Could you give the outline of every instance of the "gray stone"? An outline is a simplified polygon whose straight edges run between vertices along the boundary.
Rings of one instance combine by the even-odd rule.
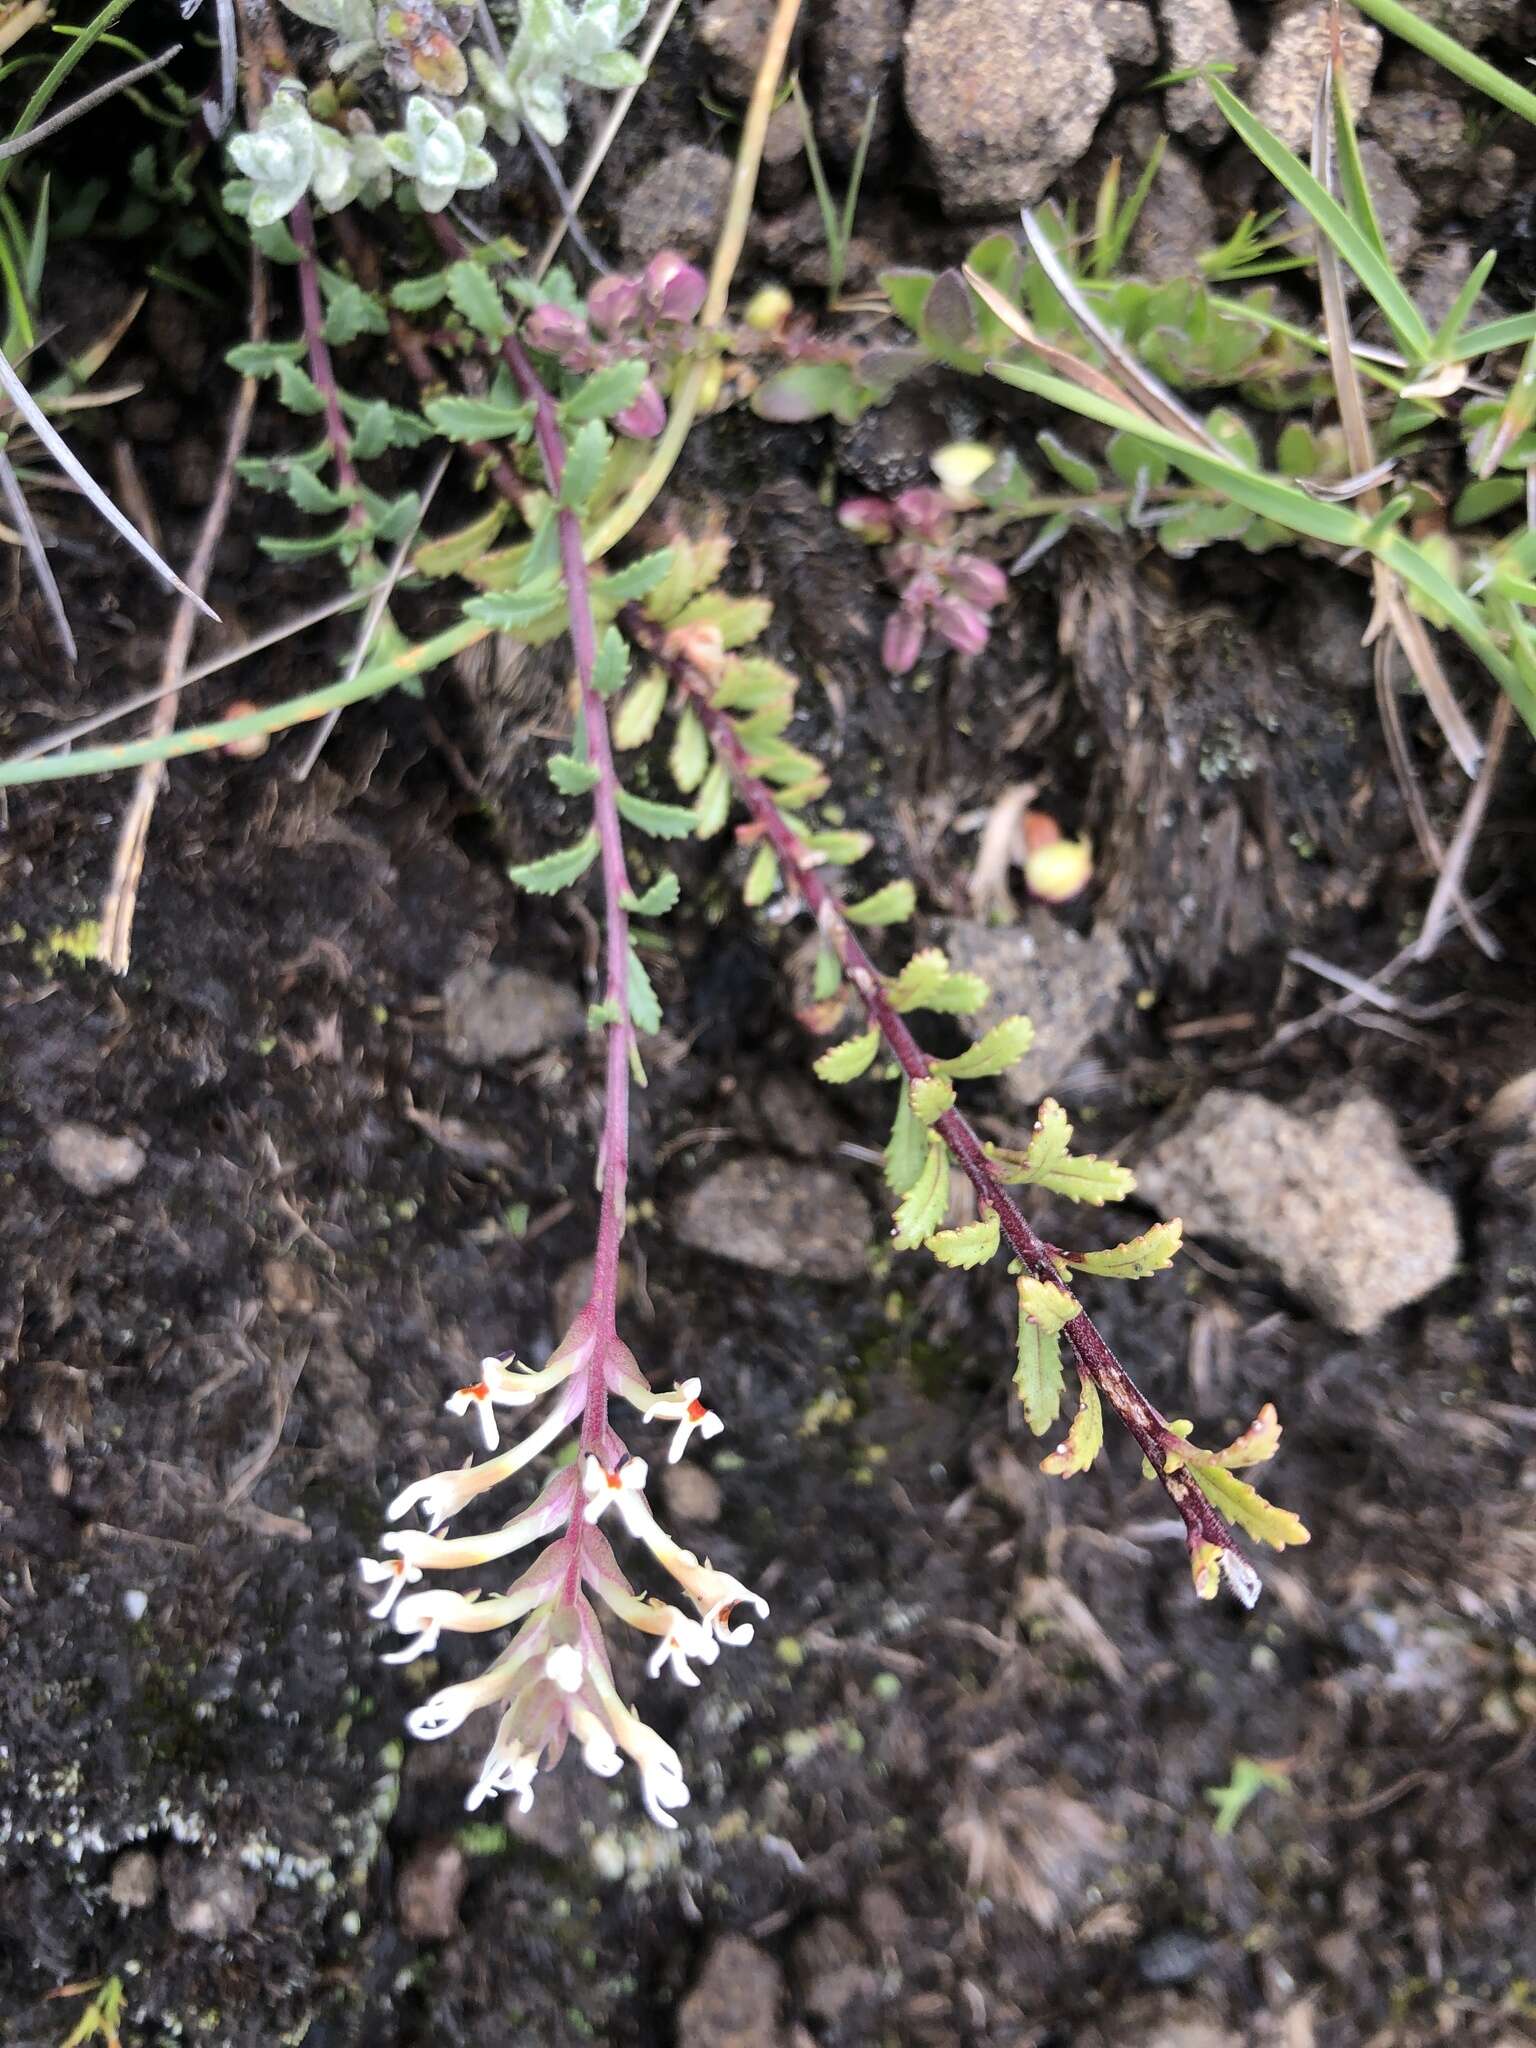
[[[1216,211],[1206,191],[1198,164],[1186,150],[1174,143],[1166,150],[1134,230],[1128,256],[1138,275],[1154,283],[1198,274],[1197,258],[1217,241]]]
[[[782,210],[799,199],[808,181],[803,132],[798,108],[787,100],[770,115],[765,134],[758,189],[762,204],[771,209]]]
[[[812,37],[816,83],[814,115],[818,140],[825,152],[839,165],[852,161],[872,96],[881,95],[871,143],[873,161],[894,126],[897,97],[893,75],[901,57],[905,12],[903,0],[826,0],[813,12]]]
[[[1020,1013],[1030,1017],[1036,1032],[1026,1057],[1002,1077],[1003,1089],[1015,1103],[1033,1113],[1095,1036],[1111,1024],[1120,1011],[1120,994],[1131,973],[1131,961],[1116,932],[1101,924],[1084,938],[1039,906],[1018,926],[992,927],[972,922],[953,922],[944,929],[939,941],[956,969],[979,974],[990,986],[989,1002],[966,1026],[978,1037],[1005,1015]]]
[[[1184,70],[1196,66],[1218,63],[1241,68],[1248,54],[1230,0],[1159,0],[1168,70]],[[1163,103],[1169,129],[1196,144],[1212,146],[1228,135],[1227,125],[1205,84],[1196,78],[1166,90]]]
[[[1099,26],[1108,55],[1115,66],[1130,69],[1150,69],[1156,65],[1159,54],[1157,27],[1150,8],[1136,0],[1101,0],[1097,12]]]
[[[1137,1973],[1146,1984],[1158,1987],[1176,1986],[1190,1982],[1205,1969],[1215,1952],[1215,1946],[1210,1940],[1187,1929],[1170,1929],[1139,1945],[1135,1957]]]
[[[521,1061],[560,1042],[579,1036],[585,1028],[585,1010],[575,990],[546,976],[520,968],[500,968],[478,961],[456,971],[443,989],[444,1038],[452,1057],[472,1066]]]
[[[863,1278],[872,1230],[870,1211],[861,1193],[844,1175],[825,1167],[757,1155],[731,1161],[713,1172],[684,1198],[676,1213],[676,1234],[685,1245],[757,1270],[786,1276],[848,1282]]]
[[[1395,269],[1403,269],[1418,246],[1420,210],[1418,194],[1392,154],[1377,139],[1363,138],[1360,143],[1361,160],[1384,241]],[[1292,214],[1299,221],[1299,211]]]
[[[771,0],[710,0],[698,15],[694,34],[707,53],[711,82],[720,93],[737,100],[746,100],[752,92],[774,10]]]
[[[223,1940],[249,1929],[254,1923],[264,1889],[233,1855],[223,1851],[205,1859],[182,1851],[167,1858],[164,1872],[170,1922],[179,1933],[204,1940]]]
[[[1523,26],[1528,26],[1529,0],[1418,0],[1415,9],[1427,22],[1444,30],[1468,47],[1475,48],[1496,37],[1513,38]]]
[[[1114,89],[1114,78],[1093,0],[1057,0],[1048,8],[1021,7],[1016,0],[918,0],[906,37],[905,91],[909,114],[932,159],[946,210],[960,216],[1010,212],[1041,197],[1058,174],[1082,158]]]
[[[642,177],[624,201],[620,213],[620,238],[626,256],[641,262],[666,248],[690,257],[700,258],[711,252],[724,216],[732,170],[728,157],[692,143],[670,151]]]
[[[1318,88],[1327,64],[1330,44],[1330,7],[1327,0],[1304,0],[1276,20],[1252,84],[1249,100],[1254,115],[1272,129],[1290,149],[1305,154],[1310,140]],[[1342,33],[1344,73],[1350,106],[1357,119],[1370,103],[1373,78],[1381,55],[1382,37],[1378,29],[1346,9]]]
[[[157,1861],[153,1854],[144,1850],[129,1850],[119,1855],[114,1861],[109,1880],[109,1894],[113,1902],[125,1911],[145,1909],[153,1902],[159,1887],[159,1873]]]
[[[678,2016],[678,2048],[782,2048],[784,2037],[778,2020],[784,1991],[783,1973],[774,1958],[740,1935],[718,1935],[708,1947],[696,1986],[683,2001]]]
[[[1464,234],[1457,233],[1423,246],[1409,286],[1413,300],[1432,333],[1451,310],[1481,252]],[[1469,326],[1498,317],[1504,310],[1485,293],[1478,296],[1467,319]]]
[[[1368,117],[1370,132],[1411,172],[1465,168],[1470,155],[1466,109],[1453,97],[1424,90],[1406,90],[1373,96]]]
[[[1462,208],[1468,217],[1479,221],[1488,219],[1509,204],[1518,185],[1520,174],[1519,160],[1515,152],[1505,144],[1492,144],[1479,154],[1472,176],[1462,192]]]
[[[1460,1250],[1452,1203],[1406,1163],[1389,1110],[1369,1096],[1355,1096],[1329,1110],[1297,1113],[1255,1095],[1216,1089],[1136,1167],[1139,1193],[1166,1216],[1180,1215],[1192,1236],[1222,1238],[1265,1264],[1324,1319],[1347,1333],[1366,1334],[1396,1309],[1424,1297],[1451,1275]]]
[[[398,1875],[395,1890],[395,1921],[407,1939],[420,1942],[449,1940],[460,1932],[459,1909],[468,1880],[468,1861],[463,1851],[452,1841],[441,1840],[420,1844],[411,1854]]]
[[[115,1137],[93,1125],[81,1122],[64,1122],[52,1127],[47,1136],[47,1156],[54,1170],[72,1187],[86,1196],[99,1196],[133,1184],[144,1168],[147,1156],[142,1146],[129,1137]]]

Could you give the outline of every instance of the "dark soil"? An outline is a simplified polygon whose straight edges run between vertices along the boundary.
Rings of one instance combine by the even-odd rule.
[[[735,2033],[696,2003],[686,2047],[1107,2047],[1536,2041],[1536,1652],[1530,1207],[1489,1173],[1476,1113],[1532,1057],[1529,751],[1517,735],[1470,876],[1505,955],[1491,964],[1458,935],[1396,988],[1409,1005],[1389,1037],[1357,1013],[1266,1055],[1269,1036],[1329,993],[1285,960],[1299,944],[1360,975],[1390,958],[1429,892],[1369,693],[1299,643],[1296,609],[1359,608],[1346,572],[1232,553],[1180,566],[1079,544],[1025,580],[984,657],[935,663],[926,691],[881,675],[871,558],[825,509],[834,437],[727,417],[694,438],[669,516],[731,523],[741,584],[765,591],[841,801],[937,914],[960,909],[972,843],[952,822],[1028,778],[1101,846],[1095,898],[1133,948],[1145,996],[1062,1091],[1112,1146],[1215,1079],[1291,1099],[1349,1076],[1392,1103],[1413,1160],[1457,1199],[1467,1259],[1453,1283],[1370,1339],[1341,1339],[1255,1275],[1199,1252],[1182,1274],[1093,1302],[1153,1399],[1218,1440],[1273,1397],[1287,1427],[1272,1489],[1315,1535],[1269,1568],[1259,1611],[1197,1604],[1159,1496],[1121,1440],[1087,1479],[1046,1481],[1012,1399],[1008,1287],[871,1251],[865,1287],[765,1279],[677,1247],[667,1217],[702,1171],[763,1136],[762,1089],[808,1063],[784,971],[796,937],[742,913],[713,850],[700,849],[659,977],[668,1028],[637,1111],[626,1333],[654,1379],[703,1373],[729,1432],[705,1453],[724,1494],[718,1523],[683,1533],[773,1601],[772,1621],[693,1692],[646,1690],[695,1792],[677,1836],[569,1759],[527,1815],[461,1807],[481,1737],[405,1747],[421,1671],[382,1666],[355,1573],[396,1487],[464,1455],[442,1396],[482,1351],[550,1346],[592,1239],[600,1067],[585,1046],[508,1071],[456,1062],[440,1026],[442,984],[469,959],[517,962],[592,993],[587,927],[515,893],[502,873],[559,815],[536,764],[558,682],[536,669],[502,702],[461,677],[351,711],[308,782],[290,778],[299,745],[176,768],[158,800],[127,977],[75,958],[98,910],[126,788],[98,781],[12,797],[0,857],[0,2036],[16,2048],[60,2043],[97,1978],[124,1979],[126,2044],[661,2047],[722,1934],[755,1943],[783,2023]],[[10,744],[152,676],[166,604],[81,524],[70,582],[83,660],[66,682],[30,595],[10,620],[0,737]],[[146,392],[120,423],[183,556],[213,416],[191,398],[212,357],[171,347],[176,302],[159,300]],[[147,1161],[131,1187],[87,1198],[58,1177],[45,1140],[66,1119],[139,1140]],[[267,622],[315,592],[253,554],[246,507],[212,592],[225,616]],[[433,1859],[465,1880],[436,1938],[410,1938],[403,1900]],[[1279,1775],[1223,1835],[1208,1797],[1248,1758]],[[1416,761],[1443,833],[1463,795],[1407,706]],[[120,1905],[109,1887],[129,1850],[155,1858],[154,1897]],[[264,698],[324,671],[288,646],[258,680]],[[834,1110],[855,1147],[884,1138],[857,1090]]]

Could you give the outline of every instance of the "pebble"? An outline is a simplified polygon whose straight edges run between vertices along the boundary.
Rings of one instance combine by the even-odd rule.
[[[406,1939],[422,1942],[449,1940],[460,1931],[459,1909],[469,1877],[467,1857],[453,1841],[439,1841],[420,1844],[411,1854],[398,1875],[395,1888],[395,1919]]]
[[[151,1905],[159,1889],[159,1871],[156,1857],[146,1850],[129,1850],[119,1855],[113,1863],[109,1879],[109,1894],[113,1902],[125,1911],[141,1910]]]
[[[48,1161],[63,1180],[85,1196],[98,1196],[131,1185],[142,1172],[148,1158],[143,1147],[131,1138],[112,1135],[94,1125],[82,1122],[63,1122],[51,1128],[46,1139]]]
[[[443,988],[443,1021],[446,1046],[454,1058],[470,1066],[517,1062],[580,1034],[585,1029],[585,1009],[573,988],[541,974],[519,968],[497,968],[486,962],[474,962],[456,971]]]
[[[1249,103],[1256,118],[1272,129],[1287,147],[1304,155],[1310,143],[1317,92],[1329,58],[1331,10],[1327,0],[1304,0],[1276,20],[1249,92]],[[1382,47],[1381,30],[1345,9],[1342,33],[1344,78],[1350,107],[1357,120],[1370,103],[1372,86]]]
[[[788,1277],[850,1282],[864,1278],[872,1228],[869,1206],[848,1177],[828,1167],[788,1161],[767,1155],[749,1155],[721,1165],[686,1196],[675,1213],[677,1237],[690,1247],[757,1270]]]
[[[1242,68],[1249,54],[1229,0],[1161,0],[1160,8],[1168,70],[1179,71],[1216,63]],[[1205,83],[1196,78],[1166,89],[1164,107],[1168,128],[1196,145],[1214,146],[1229,134],[1227,124]]]
[[[164,1873],[171,1924],[180,1933],[202,1940],[223,1940],[252,1928],[262,1897],[262,1885],[230,1854],[221,1852],[204,1859],[186,1851],[167,1856]]]
[[[620,213],[620,239],[627,257],[643,263],[660,250],[671,249],[689,258],[705,258],[713,248],[724,214],[733,170],[728,157],[698,145],[685,145],[669,152],[641,178],[623,202]]]
[[[683,2001],[678,2014],[677,2048],[784,2048],[779,2016],[784,1990],[783,1972],[775,1959],[744,1937],[728,1934],[715,1936],[706,1950],[696,1986]]]

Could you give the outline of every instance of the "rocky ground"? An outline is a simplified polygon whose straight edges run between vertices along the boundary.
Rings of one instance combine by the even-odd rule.
[[[983,656],[933,663],[925,689],[883,676],[870,554],[831,523],[826,491],[915,481],[936,438],[980,426],[973,397],[938,380],[849,432],[716,421],[689,448],[673,512],[731,520],[740,579],[766,591],[844,806],[919,883],[923,929],[1041,1026],[1028,1069],[977,1102],[989,1134],[1018,1133],[1048,1089],[1191,1230],[1179,1273],[1093,1302],[1154,1400],[1216,1439],[1273,1398],[1287,1427],[1271,1488],[1315,1533],[1271,1566],[1258,1612],[1197,1605],[1161,1501],[1120,1442],[1087,1479],[1048,1481],[1012,1400],[1008,1284],[888,1255],[873,1093],[817,1089],[790,988],[796,933],[743,911],[702,848],[658,978],[667,1025],[638,1114],[624,1328],[653,1377],[704,1373],[729,1430],[665,1476],[668,1519],[773,1601],[771,1623],[692,1692],[646,1692],[695,1789],[679,1834],[651,1829],[630,1794],[567,1763],[527,1814],[461,1807],[480,1734],[407,1749],[401,1723],[424,1681],[381,1664],[355,1575],[395,1487],[463,1454],[442,1395],[483,1350],[547,1348],[582,1292],[601,1079],[582,1030],[595,956],[585,920],[514,894],[502,875],[554,815],[535,778],[538,675],[504,701],[473,676],[349,712],[316,774],[295,783],[285,753],[178,768],[157,808],[130,973],[116,982],[88,957],[124,788],[101,782],[11,799],[0,858],[0,2038],[56,2048],[103,1977],[124,1984],[124,2044],[568,2048],[1343,2048],[1535,2041],[1536,1407],[1530,750],[1516,736],[1469,877],[1502,958],[1453,936],[1371,1008],[1290,954],[1369,976],[1410,937],[1430,891],[1370,697],[1363,594],[1323,564],[1215,550],[1187,564],[1077,540],[1019,581]],[[1173,275],[1259,195],[1193,86],[1141,91],[1160,72],[1223,55],[1282,128],[1303,119],[1324,8],[1192,0],[825,0],[808,10],[802,66],[829,161],[846,165],[870,92],[882,93],[851,284],[892,258],[952,260],[976,230],[1173,137],[1133,252],[1144,274]],[[1511,306],[1530,288],[1529,142],[1412,54],[1359,28],[1349,54],[1388,230],[1429,308],[1496,242]],[[713,0],[683,17],[588,216],[610,248],[707,247],[766,7]],[[83,661],[65,678],[29,598],[8,619],[0,734],[16,738],[152,678],[164,609],[84,528],[72,580]],[[156,296],[121,421],[175,545],[207,489],[214,338]],[[977,820],[1023,780],[1096,838],[1099,868],[1084,903],[984,926],[967,907]],[[826,256],[795,127],[778,115],[749,265],[815,294]],[[266,568],[242,519],[222,549],[213,597],[236,627],[310,595],[298,571]],[[1437,0],[1449,26],[1507,60],[1520,55],[1519,0]],[[1448,833],[1464,790],[1411,700],[1410,739],[1431,812]],[[259,681],[263,697],[314,679],[289,645]],[[534,186],[495,197],[508,227],[544,200]]]

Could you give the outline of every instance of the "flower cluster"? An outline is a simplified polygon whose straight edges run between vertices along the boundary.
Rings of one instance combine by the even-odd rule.
[[[695,1430],[708,1438],[723,1428],[692,1378],[660,1396],[649,1389],[630,1350],[587,1307],[541,1370],[506,1359],[483,1360],[479,1380],[454,1392],[446,1405],[457,1415],[475,1414],[489,1459],[410,1484],[389,1507],[391,1521],[419,1507],[428,1528],[387,1534],[384,1558],[363,1560],[362,1577],[382,1589],[372,1612],[409,1639],[386,1660],[401,1663],[436,1652],[442,1633],[478,1634],[516,1628],[511,1640],[479,1675],[441,1687],[408,1717],[408,1727],[421,1740],[446,1736],[482,1707],[500,1709],[496,1734],[466,1803],[472,1808],[504,1791],[529,1808],[538,1770],[553,1767],[573,1737],[590,1769],[612,1777],[627,1755],[638,1767],[646,1808],[665,1827],[689,1797],[678,1755],[620,1697],[603,1635],[604,1611],[655,1641],[647,1667],[654,1678],[666,1667],[684,1685],[699,1683],[694,1665],[714,1663],[722,1645],[750,1642],[753,1625],[731,1618],[741,1606],[767,1614],[766,1603],[733,1577],[675,1543],[658,1524],[646,1499],[647,1462],[629,1454],[602,1416],[609,1395],[628,1401],[646,1419],[675,1424],[669,1457],[676,1462]],[[573,1424],[582,1427],[578,1459],[553,1473],[531,1504],[484,1536],[444,1536],[438,1532],[470,1501],[526,1467]],[[477,1570],[541,1542],[547,1545],[533,1563],[502,1592],[412,1589],[427,1571]],[[607,1534],[616,1521],[671,1576],[684,1604],[634,1590],[617,1560]],[[502,1450],[496,1412],[548,1400],[545,1418],[516,1444]]]
[[[838,509],[841,524],[868,542],[884,547],[883,564],[900,597],[899,608],[886,620],[881,655],[890,674],[905,674],[918,663],[929,628],[957,652],[974,655],[987,645],[990,614],[1008,593],[1005,573],[993,563],[959,547],[954,507],[941,491],[919,485],[890,500],[874,497],[851,498]]]
[[[635,399],[615,417],[614,424],[631,438],[651,439],[663,430],[667,417],[663,388],[674,364],[692,346],[694,325],[708,289],[703,274],[674,251],[662,251],[636,276],[609,274],[594,284],[587,298],[585,314],[550,301],[535,307],[524,327],[526,344],[573,373],[584,375],[620,362],[643,360],[650,370]]]

